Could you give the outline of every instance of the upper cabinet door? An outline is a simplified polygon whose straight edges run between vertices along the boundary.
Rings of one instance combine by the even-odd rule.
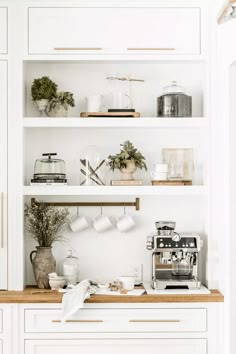
[[[7,35],[8,37],[7,28],[7,8],[0,8],[0,54],[6,54],[7,52]]]
[[[29,8],[29,54],[140,54],[161,54],[168,55],[172,54],[195,55],[200,55],[200,8]]]

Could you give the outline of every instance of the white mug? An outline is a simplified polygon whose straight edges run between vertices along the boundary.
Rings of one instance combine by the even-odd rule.
[[[87,108],[87,112],[97,112],[101,111],[101,110],[104,106],[102,104],[103,96],[101,95],[94,95],[86,97]]]
[[[73,232],[76,232],[81,231],[86,229],[90,226],[88,221],[86,217],[77,215],[72,220],[72,221],[69,226]]]
[[[119,231],[122,232],[126,232],[130,230],[135,226],[135,222],[133,218],[129,215],[123,215],[117,219],[117,221],[116,225]]]
[[[135,280],[135,276],[122,276],[118,278],[121,283],[122,289],[125,290],[130,291],[134,289]]]
[[[112,228],[113,226],[113,224],[109,217],[104,215],[97,215],[93,220],[93,225],[96,231],[99,232],[103,232],[108,230]]]

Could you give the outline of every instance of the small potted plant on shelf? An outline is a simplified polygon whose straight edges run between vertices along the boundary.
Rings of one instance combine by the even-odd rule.
[[[50,101],[47,108],[48,115],[52,117],[66,117],[68,113],[68,110],[69,106],[72,107],[76,106],[75,105],[75,101],[73,95],[73,93],[69,92],[57,92],[56,94]]]
[[[25,224],[27,232],[33,239],[37,241],[38,245],[30,254],[30,258],[33,268],[35,279],[39,288],[49,288],[49,283],[48,274],[56,272],[56,262],[52,253],[52,246],[54,242],[59,241],[63,242],[65,240],[63,233],[66,224],[70,221],[68,208],[57,208],[42,202],[34,201],[25,204]]]
[[[121,174],[121,179],[124,180],[132,180],[134,179],[133,174],[135,172],[137,168],[147,170],[147,167],[145,161],[145,157],[140,153],[142,152],[138,151],[130,141],[125,141],[121,146],[122,148],[120,152],[115,155],[112,155],[108,156],[108,164],[113,172],[115,169],[119,169],[122,175]]]
[[[47,116],[47,113],[46,113],[49,102],[54,97],[56,97],[57,89],[57,84],[50,79],[49,77],[45,76],[41,77],[43,78],[34,79],[33,83],[31,87],[31,93],[33,101],[37,108],[40,113],[40,116]]]

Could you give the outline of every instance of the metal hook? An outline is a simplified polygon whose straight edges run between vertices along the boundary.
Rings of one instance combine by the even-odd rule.
[[[124,214],[126,217],[126,207],[124,203]]]
[[[79,216],[79,207],[77,207],[77,216]]]
[[[101,206],[101,215],[103,215],[102,203]]]

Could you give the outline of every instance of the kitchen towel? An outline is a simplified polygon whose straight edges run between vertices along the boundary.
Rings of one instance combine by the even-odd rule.
[[[64,293],[62,300],[62,320],[65,320],[64,321],[74,314],[80,309],[82,308],[84,304],[84,300],[89,298],[91,294],[97,293],[96,292],[97,287],[94,284],[94,283],[89,280],[84,280],[80,282],[80,283]]]

